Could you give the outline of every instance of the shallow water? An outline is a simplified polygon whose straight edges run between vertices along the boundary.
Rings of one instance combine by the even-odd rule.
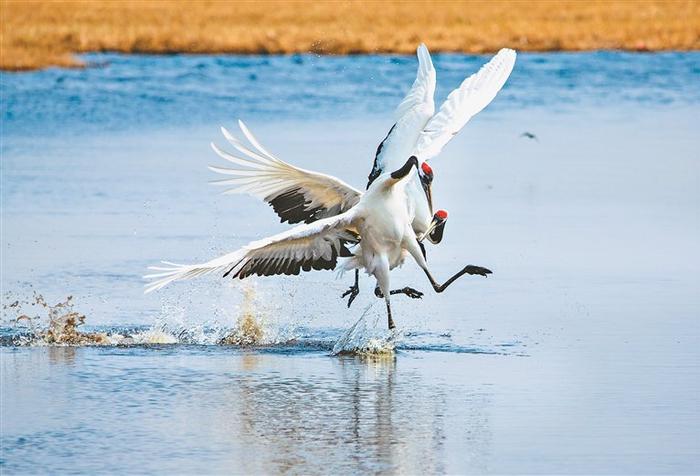
[[[521,55],[511,80],[493,104],[469,124],[434,162],[436,206],[451,211],[444,242],[428,248],[429,263],[440,278],[470,262],[494,270],[490,278],[465,277],[439,297],[429,293],[420,301],[393,299],[400,334],[390,342],[396,352],[377,356],[331,356],[334,345],[365,312],[363,338],[385,339],[383,305],[373,297],[370,278],[361,279],[362,293],[349,311],[339,297],[352,280],[325,273],[257,280],[251,288],[213,278],[177,285],[144,297],[140,275],[157,260],[202,261],[284,228],[267,206],[247,197],[217,195],[205,165],[218,162],[207,142],[224,143],[217,125],[235,129],[235,118],[242,117],[265,145],[283,159],[363,186],[378,142],[391,125],[391,112],[414,77],[414,59],[399,57],[169,57],[90,55],[88,59],[105,67],[75,71],[55,70],[26,74],[2,74],[2,304],[22,303],[2,310],[2,466],[8,473],[57,472],[408,473],[697,473],[700,469],[699,293],[700,169],[696,120],[700,102],[700,54],[589,53]],[[9,322],[20,314],[41,315],[46,309],[28,304],[34,290],[54,304],[73,294],[76,310],[86,316],[85,329],[111,335],[114,345],[99,347],[16,346],[16,338],[28,330]],[[484,59],[470,56],[440,55],[435,59],[441,98]],[[250,311],[264,330],[262,346],[216,345]],[[430,289],[414,264],[393,273],[395,284]],[[537,134],[538,142],[519,137],[525,130]]]

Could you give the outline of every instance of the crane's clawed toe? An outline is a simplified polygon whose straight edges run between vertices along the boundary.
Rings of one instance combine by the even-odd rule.
[[[424,293],[421,292],[413,288],[409,287],[405,287],[399,289],[391,290],[390,294],[393,295],[400,294],[404,294],[409,297],[413,299],[419,299],[423,297]],[[376,287],[374,291],[376,297],[383,298],[384,296],[380,288]]]
[[[413,299],[421,299],[423,296],[425,294],[415,289],[409,287],[405,287],[400,290],[400,292]]]
[[[349,295],[350,296],[348,300],[347,306],[349,309],[352,303],[359,294],[359,286],[355,284],[350,286],[349,289],[342,294],[341,298],[344,298]]]
[[[472,265],[467,265],[464,269],[464,270],[467,274],[474,275],[480,275],[485,277],[489,274],[492,274],[492,271],[486,268],[478,266]]]

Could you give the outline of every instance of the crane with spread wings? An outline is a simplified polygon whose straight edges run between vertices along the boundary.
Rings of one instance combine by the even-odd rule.
[[[426,274],[435,291],[440,293],[463,274],[489,275],[490,270],[470,264],[440,285],[428,270],[422,242],[426,237],[435,244],[441,240],[447,214],[441,210],[433,213],[432,194],[433,170],[428,164],[471,118],[492,101],[511,73],[516,55],[513,50],[503,49],[476,73],[468,77],[447,98],[436,114],[434,105],[435,71],[425,44],[418,47],[418,73],[412,87],[395,112],[395,123],[378,148],[365,193],[334,177],[293,166],[275,157],[259,142],[241,120],[239,126],[251,148],[222,128],[223,135],[243,157],[229,153],[212,144],[214,152],[237,167],[210,166],[212,171],[228,176],[214,183],[230,187],[223,193],[246,193],[261,198],[271,205],[282,221],[292,224],[303,223],[283,233],[251,243],[242,249],[200,265],[180,265],[172,263],[150,268],[156,271],[145,278],[155,280],[147,285],[147,293],[173,282],[215,272],[241,279],[251,275],[298,274],[302,271],[335,269],[339,258],[346,258],[341,269],[355,269],[355,283],[343,296],[350,294],[348,307],[359,291],[359,270],[363,269],[377,280],[376,294],[386,300],[389,328],[393,328],[389,295],[400,293],[419,298],[421,294],[410,288],[390,290],[389,271],[402,264],[410,254]]]

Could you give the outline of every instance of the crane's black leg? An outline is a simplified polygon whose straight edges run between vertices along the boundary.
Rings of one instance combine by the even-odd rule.
[[[388,326],[389,330],[393,330],[395,327],[394,320],[393,322],[391,308],[389,298],[385,299],[387,311],[388,319]]]
[[[398,289],[391,290],[389,295],[404,294],[411,298],[416,299],[420,299],[424,294],[421,292],[410,287],[406,287]],[[375,296],[379,298],[383,298],[384,296],[379,286],[376,286],[374,292]]]
[[[492,274],[492,272],[486,268],[481,267],[472,265],[467,265],[467,266],[450,278],[444,283],[439,285],[426,267],[424,270],[435,291],[439,293],[443,292],[447,287],[459,278],[465,274],[476,275],[480,275],[485,277],[489,274]]]
[[[352,303],[359,293],[359,271],[357,268],[355,271],[355,281],[346,292],[342,294],[341,299],[349,295],[350,296],[347,305],[348,309]]]

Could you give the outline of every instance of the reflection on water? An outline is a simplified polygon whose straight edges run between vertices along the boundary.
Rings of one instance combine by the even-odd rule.
[[[70,365],[74,364],[76,353],[76,348],[71,346],[49,346],[47,349],[48,354],[48,358],[51,364],[63,364]]]
[[[246,375],[235,379],[235,384],[228,387],[229,400],[238,402],[229,417],[245,442],[253,447],[264,441],[267,451],[274,456],[264,472],[287,472],[296,463],[312,469],[320,460],[329,471],[341,473],[356,471],[375,473],[390,470],[404,474],[414,471],[437,473],[445,471],[441,464],[443,448],[445,407],[444,390],[439,387],[430,388],[425,386],[420,375],[409,370],[400,371],[395,359],[364,361],[348,357],[333,361],[333,376],[287,377]],[[260,468],[253,466],[244,468],[244,472],[254,472]]]
[[[124,472],[174,469],[183,472],[202,470],[254,474],[278,474],[305,468],[304,473],[444,473],[446,435],[456,435],[465,454],[464,467],[479,471],[489,447],[489,396],[458,384],[447,382],[437,369],[433,378],[426,378],[420,359],[387,357],[376,358],[313,356],[283,356],[250,352],[212,353],[202,348],[108,349],[55,347],[47,349],[3,349],[3,380],[14,384],[3,388],[6,415],[2,437],[7,468],[10,472],[33,472],[53,461],[55,470],[94,471],[116,464]],[[141,453],[165,451],[164,459],[152,467],[148,461],[122,460],[123,452],[136,446]],[[56,457],[67,450],[81,456],[72,462]],[[461,402],[460,412],[450,411],[451,398]],[[185,457],[196,454],[210,455],[206,462]],[[28,457],[31,451],[41,451],[46,458]],[[108,440],[110,452],[97,455]],[[51,387],[50,398],[42,391]]]

